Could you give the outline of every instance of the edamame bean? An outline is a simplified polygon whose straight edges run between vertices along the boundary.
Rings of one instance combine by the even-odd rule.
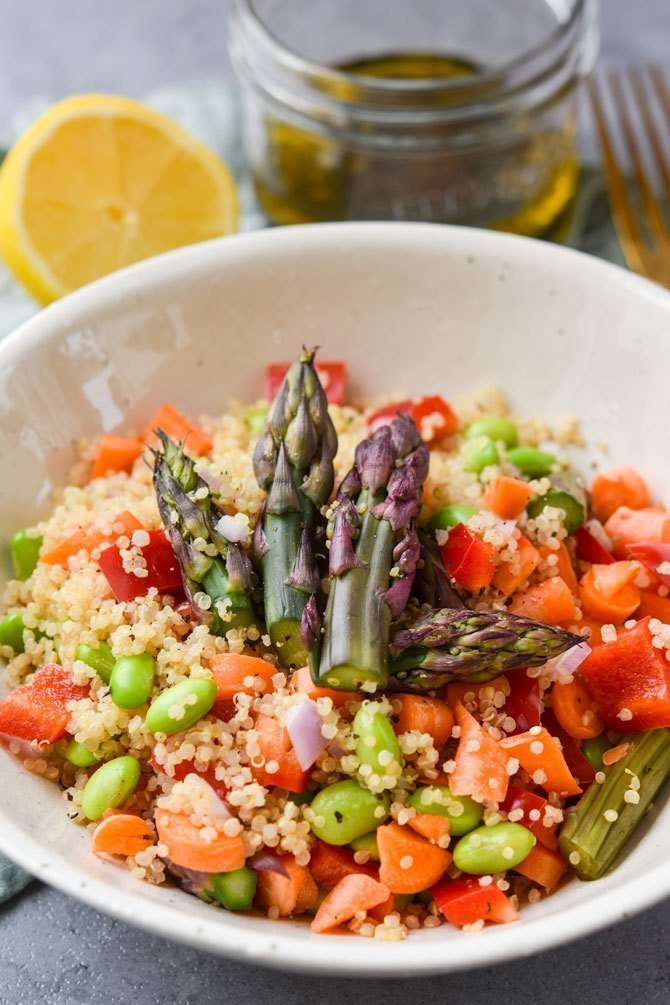
[[[371,860],[378,862],[380,861],[380,857],[377,840],[376,832],[372,831],[357,838],[350,842],[349,846],[354,852],[361,851],[366,852]]]
[[[481,436],[474,439],[466,440],[461,451],[464,470],[473,473],[480,474],[485,468],[498,463],[500,459],[496,445],[490,438]]]
[[[20,613],[7,615],[0,623],[0,645],[10,646],[16,654],[20,654],[25,652],[25,646],[23,633],[25,628],[23,617]]]
[[[264,430],[267,416],[267,409],[262,406],[251,406],[246,410],[245,417],[245,422],[250,433],[255,437],[260,437]]]
[[[454,796],[447,786],[424,786],[416,789],[408,799],[407,804],[421,813],[439,815],[448,818],[450,822],[450,833],[455,836],[461,836],[473,830],[480,823],[482,816],[482,806],[467,796]]]
[[[111,697],[115,704],[121,708],[128,709],[133,709],[146,703],[151,695],[155,671],[155,661],[148,653],[119,658],[114,664],[109,681]]]
[[[62,756],[72,764],[77,767],[87,768],[99,763],[101,759],[95,755],[84,745],[73,739],[62,748]]]
[[[581,752],[596,772],[604,770],[603,754],[610,749],[611,745],[604,733],[597,737],[583,740],[581,744]]]
[[[577,498],[567,491],[557,488],[551,488],[544,496],[535,496],[530,502],[527,507],[528,516],[535,518],[548,506],[562,510],[564,514],[563,524],[568,533],[572,534],[585,522],[585,507]]]
[[[453,861],[457,868],[469,874],[476,875],[495,874],[511,868],[523,861],[536,843],[534,835],[525,827],[517,823],[503,822],[489,827],[481,826],[472,831],[457,842],[453,851]]]
[[[108,644],[103,642],[96,647],[83,644],[79,645],[76,652],[76,659],[85,663],[92,668],[105,683],[109,684],[112,671],[116,662],[111,649]]]
[[[212,892],[215,898],[227,909],[232,911],[239,910],[246,910],[251,907],[255,893],[258,879],[257,873],[246,867],[224,873],[215,874],[212,878]]]
[[[473,439],[479,437],[486,437],[495,442],[502,441],[508,449],[516,446],[518,442],[518,431],[516,425],[510,420],[506,418],[493,416],[488,416],[474,421],[468,426],[465,432],[466,439]]]
[[[432,530],[446,530],[460,523],[467,524],[468,520],[478,511],[475,508],[466,504],[454,504],[443,507],[432,516],[428,522],[428,527]]]
[[[389,814],[389,800],[387,796],[376,795],[351,778],[328,786],[317,794],[310,807],[314,815],[311,825],[313,833],[319,838],[332,845],[345,845],[375,829],[386,820]]]
[[[378,704],[373,702],[364,702],[358,710],[352,724],[352,731],[356,741],[356,755],[362,765],[367,765],[380,777],[388,773],[388,769],[394,762],[402,766],[404,762],[397,737],[389,718],[379,710]]]
[[[99,820],[107,809],[120,807],[130,798],[138,783],[141,772],[140,762],[129,754],[114,759],[100,766],[88,780],[82,794],[82,811],[87,818],[93,821]]]
[[[209,712],[217,699],[217,687],[212,679],[193,678],[181,682],[160,693],[149,707],[145,719],[147,727],[154,733],[175,734],[191,727]]]
[[[35,569],[38,563],[39,555],[43,540],[42,536],[30,536],[26,529],[15,532],[10,542],[10,549],[15,578],[22,581],[27,580]]]
[[[531,478],[536,478],[548,475],[557,463],[557,459],[552,453],[529,447],[517,447],[507,451],[507,460],[523,474]]]

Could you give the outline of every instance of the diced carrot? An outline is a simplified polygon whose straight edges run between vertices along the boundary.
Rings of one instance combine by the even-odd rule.
[[[508,476],[498,476],[489,483],[483,495],[483,502],[484,506],[504,519],[514,519],[524,510],[533,494],[533,490],[528,483],[521,479]]]
[[[82,551],[90,552],[104,544],[115,544],[120,536],[131,536],[133,532],[143,529],[142,524],[128,511],[124,511],[111,518],[106,516],[105,521],[108,526],[111,521],[113,529],[109,531],[103,530],[94,524],[80,528],[53,548],[40,556],[40,562],[47,564],[65,565],[68,559]]]
[[[213,444],[210,436],[202,430],[199,426],[168,403],[164,403],[158,410],[145,428],[141,437],[142,441],[152,446],[156,446],[157,440],[155,432],[160,428],[172,438],[183,444],[187,453],[196,456],[202,456],[210,451]]]
[[[542,558],[545,562],[550,556],[556,557],[556,563],[552,562],[553,568],[557,570],[559,576],[566,584],[574,596],[577,596],[579,587],[577,577],[570,554],[564,542],[560,541],[557,548],[550,549],[546,544],[539,547],[539,551]]]
[[[573,619],[576,613],[576,607],[574,598],[565,582],[559,577],[553,577],[533,586],[515,596],[509,608],[509,612],[534,619],[550,625],[563,624]]]
[[[430,843],[442,848],[447,848],[450,836],[450,824],[448,818],[435,814],[425,814],[417,813],[407,821],[410,828],[423,837],[427,839]]]
[[[318,841],[311,847],[309,867],[311,873],[318,886],[330,890],[336,886],[343,877],[358,873],[362,873],[375,879],[379,878],[378,866],[373,862],[360,863],[356,862],[353,852],[348,848],[330,845],[322,841]]]
[[[632,745],[628,742],[623,742],[605,751],[602,756],[603,764],[609,766],[616,763],[624,757],[625,757]]]
[[[448,703],[454,715],[457,703],[465,703],[465,695],[474,695],[474,700],[479,706],[489,695],[492,699],[497,691],[501,691],[506,695],[510,694],[509,682],[505,675],[501,675],[486,682],[480,683],[465,681],[457,681],[446,685],[443,691],[443,696]]]
[[[670,512],[659,508],[645,508],[637,510],[622,505],[610,516],[605,525],[605,530],[613,543],[614,553],[618,558],[625,559],[629,557],[626,545],[649,541],[670,542]]]
[[[318,900],[318,888],[308,868],[298,864],[292,855],[283,855],[280,862],[286,871],[286,877],[270,870],[259,870],[255,901],[257,905],[266,909],[276,907],[282,917],[303,913],[314,908]]]
[[[432,736],[436,749],[443,746],[450,737],[454,723],[454,718],[449,704],[445,701],[437,698],[411,694],[401,694],[393,697],[393,706],[397,714],[396,727],[396,733],[400,734],[416,730],[423,734]]]
[[[122,437],[114,434],[105,434],[100,438],[92,467],[91,478],[95,479],[106,475],[111,472],[129,472],[135,461],[140,455],[142,450],[142,443],[139,439]]]
[[[594,512],[600,521],[606,521],[620,507],[624,506],[634,510],[641,509],[649,505],[649,492],[646,484],[639,474],[631,467],[623,466],[608,471],[596,477],[591,488],[591,499]]]
[[[517,545],[518,551],[515,555],[513,562],[504,562],[498,567],[492,581],[493,585],[506,597],[510,597],[514,593],[520,589],[540,563],[541,559],[540,551],[522,534]]]
[[[601,630],[604,624],[610,623],[595,619],[583,617],[579,620],[572,623],[566,623],[565,627],[574,633],[581,635],[584,640],[588,642],[591,647],[602,644]]]
[[[661,595],[653,590],[646,590],[641,592],[641,602],[636,612],[637,618],[649,617],[657,619],[666,624],[670,624],[670,597]]]
[[[378,922],[383,922],[386,916],[394,912],[395,908],[396,895],[390,892],[388,899],[375,907],[368,909],[367,914],[368,917]]]
[[[311,772],[301,769],[287,729],[273,716],[262,714],[257,717],[255,724],[261,755],[264,759],[264,766],[252,769],[257,781],[262,785],[269,787],[283,788],[291,792],[299,793],[308,788]],[[277,765],[276,771],[270,771],[267,767]]]
[[[388,900],[390,892],[386,886],[368,876],[356,874],[343,877],[339,882],[326,896],[320,906],[311,924],[312,930],[316,933],[328,931],[350,920],[360,911],[365,912]]]
[[[212,841],[206,841],[201,834],[202,828],[193,823],[186,813],[175,813],[165,809],[157,809],[155,815],[155,823],[160,843],[167,847],[167,857],[175,864],[184,868],[202,872],[225,872],[243,868],[245,861],[244,845],[240,836],[230,837],[220,833]]]
[[[455,767],[450,776],[450,785],[453,795],[469,795],[482,802],[489,799],[501,802],[505,797],[509,780],[507,772],[508,755],[499,742],[490,735],[465,708],[461,703],[457,702],[455,708],[456,721],[461,730],[460,737],[455,757]]]
[[[639,570],[637,563],[629,561],[618,561],[607,565],[593,565],[580,581],[580,599],[584,613],[589,617],[600,620],[606,623],[621,624],[630,617],[639,605],[641,597],[639,589],[632,582]]]
[[[430,843],[409,828],[395,823],[389,823],[378,828],[376,832],[380,858],[379,876],[381,881],[392,893],[409,894],[421,892],[439,881],[451,863],[452,856],[447,850]]]
[[[538,731],[523,733],[501,739],[500,745],[508,755],[516,758],[535,783],[542,786],[548,792],[556,792],[565,796],[579,795],[582,791],[568,767],[559,743],[548,731],[545,727],[540,727]]]
[[[239,693],[251,695],[258,693],[268,693],[274,690],[270,679],[278,672],[273,665],[260,658],[231,652],[217,654],[211,659],[210,664],[214,680],[217,686],[217,700],[233,699]]]
[[[514,867],[515,871],[548,890],[554,889],[559,883],[567,868],[567,863],[561,854],[540,844],[536,844],[526,858]]]
[[[554,683],[551,693],[551,705],[556,716],[563,729],[574,739],[589,739],[597,737],[603,732],[605,725],[598,712],[592,697],[586,684],[582,679],[575,677],[571,683]]]
[[[291,685],[294,690],[305,694],[310,698],[315,701],[322,697],[327,697],[331,699],[335,707],[341,707],[350,701],[355,700],[357,696],[356,692],[352,692],[342,691],[320,686],[315,684],[312,679],[309,667],[305,666],[294,671],[291,680]]]
[[[92,850],[94,854],[100,855],[104,854],[111,855],[133,856],[145,850],[152,842],[153,830],[149,822],[134,814],[114,813],[100,821],[93,832],[92,839]]]

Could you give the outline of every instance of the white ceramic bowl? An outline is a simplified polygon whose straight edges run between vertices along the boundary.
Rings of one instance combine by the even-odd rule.
[[[585,453],[580,462],[632,462],[646,475],[654,491],[670,499],[667,374],[670,370],[670,295],[610,265],[548,245],[491,233],[426,225],[351,224],[275,230],[204,244],[149,261],[105,279],[45,310],[0,345],[0,512],[5,536],[46,510],[51,489],[65,479],[75,438],[140,423],[166,398],[194,413],[222,411],[229,397],[257,397],[265,361],[292,357],[302,343],[321,344],[323,356],[348,361],[353,395],[395,389],[451,395],[490,381],[503,385],[521,410],[555,419],[570,411],[580,414],[589,441],[611,443],[609,456]],[[448,927],[417,933],[399,945],[341,936],[313,936],[304,923],[277,922],[216,911],[181,892],[137,883],[124,869],[102,864],[90,854],[88,834],[68,821],[59,791],[27,773],[2,749],[0,753],[0,848],[38,877],[103,911],[157,933],[246,961],[303,971],[369,975],[422,974],[468,968],[530,954],[618,921],[670,894],[670,805],[665,807],[610,876],[595,884],[572,882],[554,896],[523,911],[523,921],[471,936]]]

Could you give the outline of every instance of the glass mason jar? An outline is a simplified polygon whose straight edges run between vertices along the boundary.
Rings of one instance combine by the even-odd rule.
[[[423,220],[493,227],[530,235],[551,235],[565,217],[575,194],[579,170],[575,150],[577,82],[591,67],[598,44],[594,0],[233,0],[230,31],[231,56],[243,88],[243,115],[248,162],[261,207],[271,222],[282,224],[355,219]]]

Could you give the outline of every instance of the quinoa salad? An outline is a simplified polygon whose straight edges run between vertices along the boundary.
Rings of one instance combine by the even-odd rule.
[[[566,882],[597,880],[612,868],[670,773],[670,515],[631,466],[604,471],[588,485],[567,460],[566,447],[582,445],[574,418],[552,431],[544,421],[513,416],[502,392],[489,387],[450,402],[439,395],[348,404],[345,363],[319,361],[305,348],[293,364],[268,364],[265,399],[196,421],[166,403],[145,427],[81,443],[79,460],[43,522],[15,532],[10,545],[15,574],[4,590],[0,646],[10,693],[0,704],[0,740],[29,770],[60,787],[69,819],[89,830],[91,853],[149,883],[176,885],[217,908],[305,919],[315,933],[347,932],[390,942],[443,924],[476,933],[489,924],[508,923]]]

